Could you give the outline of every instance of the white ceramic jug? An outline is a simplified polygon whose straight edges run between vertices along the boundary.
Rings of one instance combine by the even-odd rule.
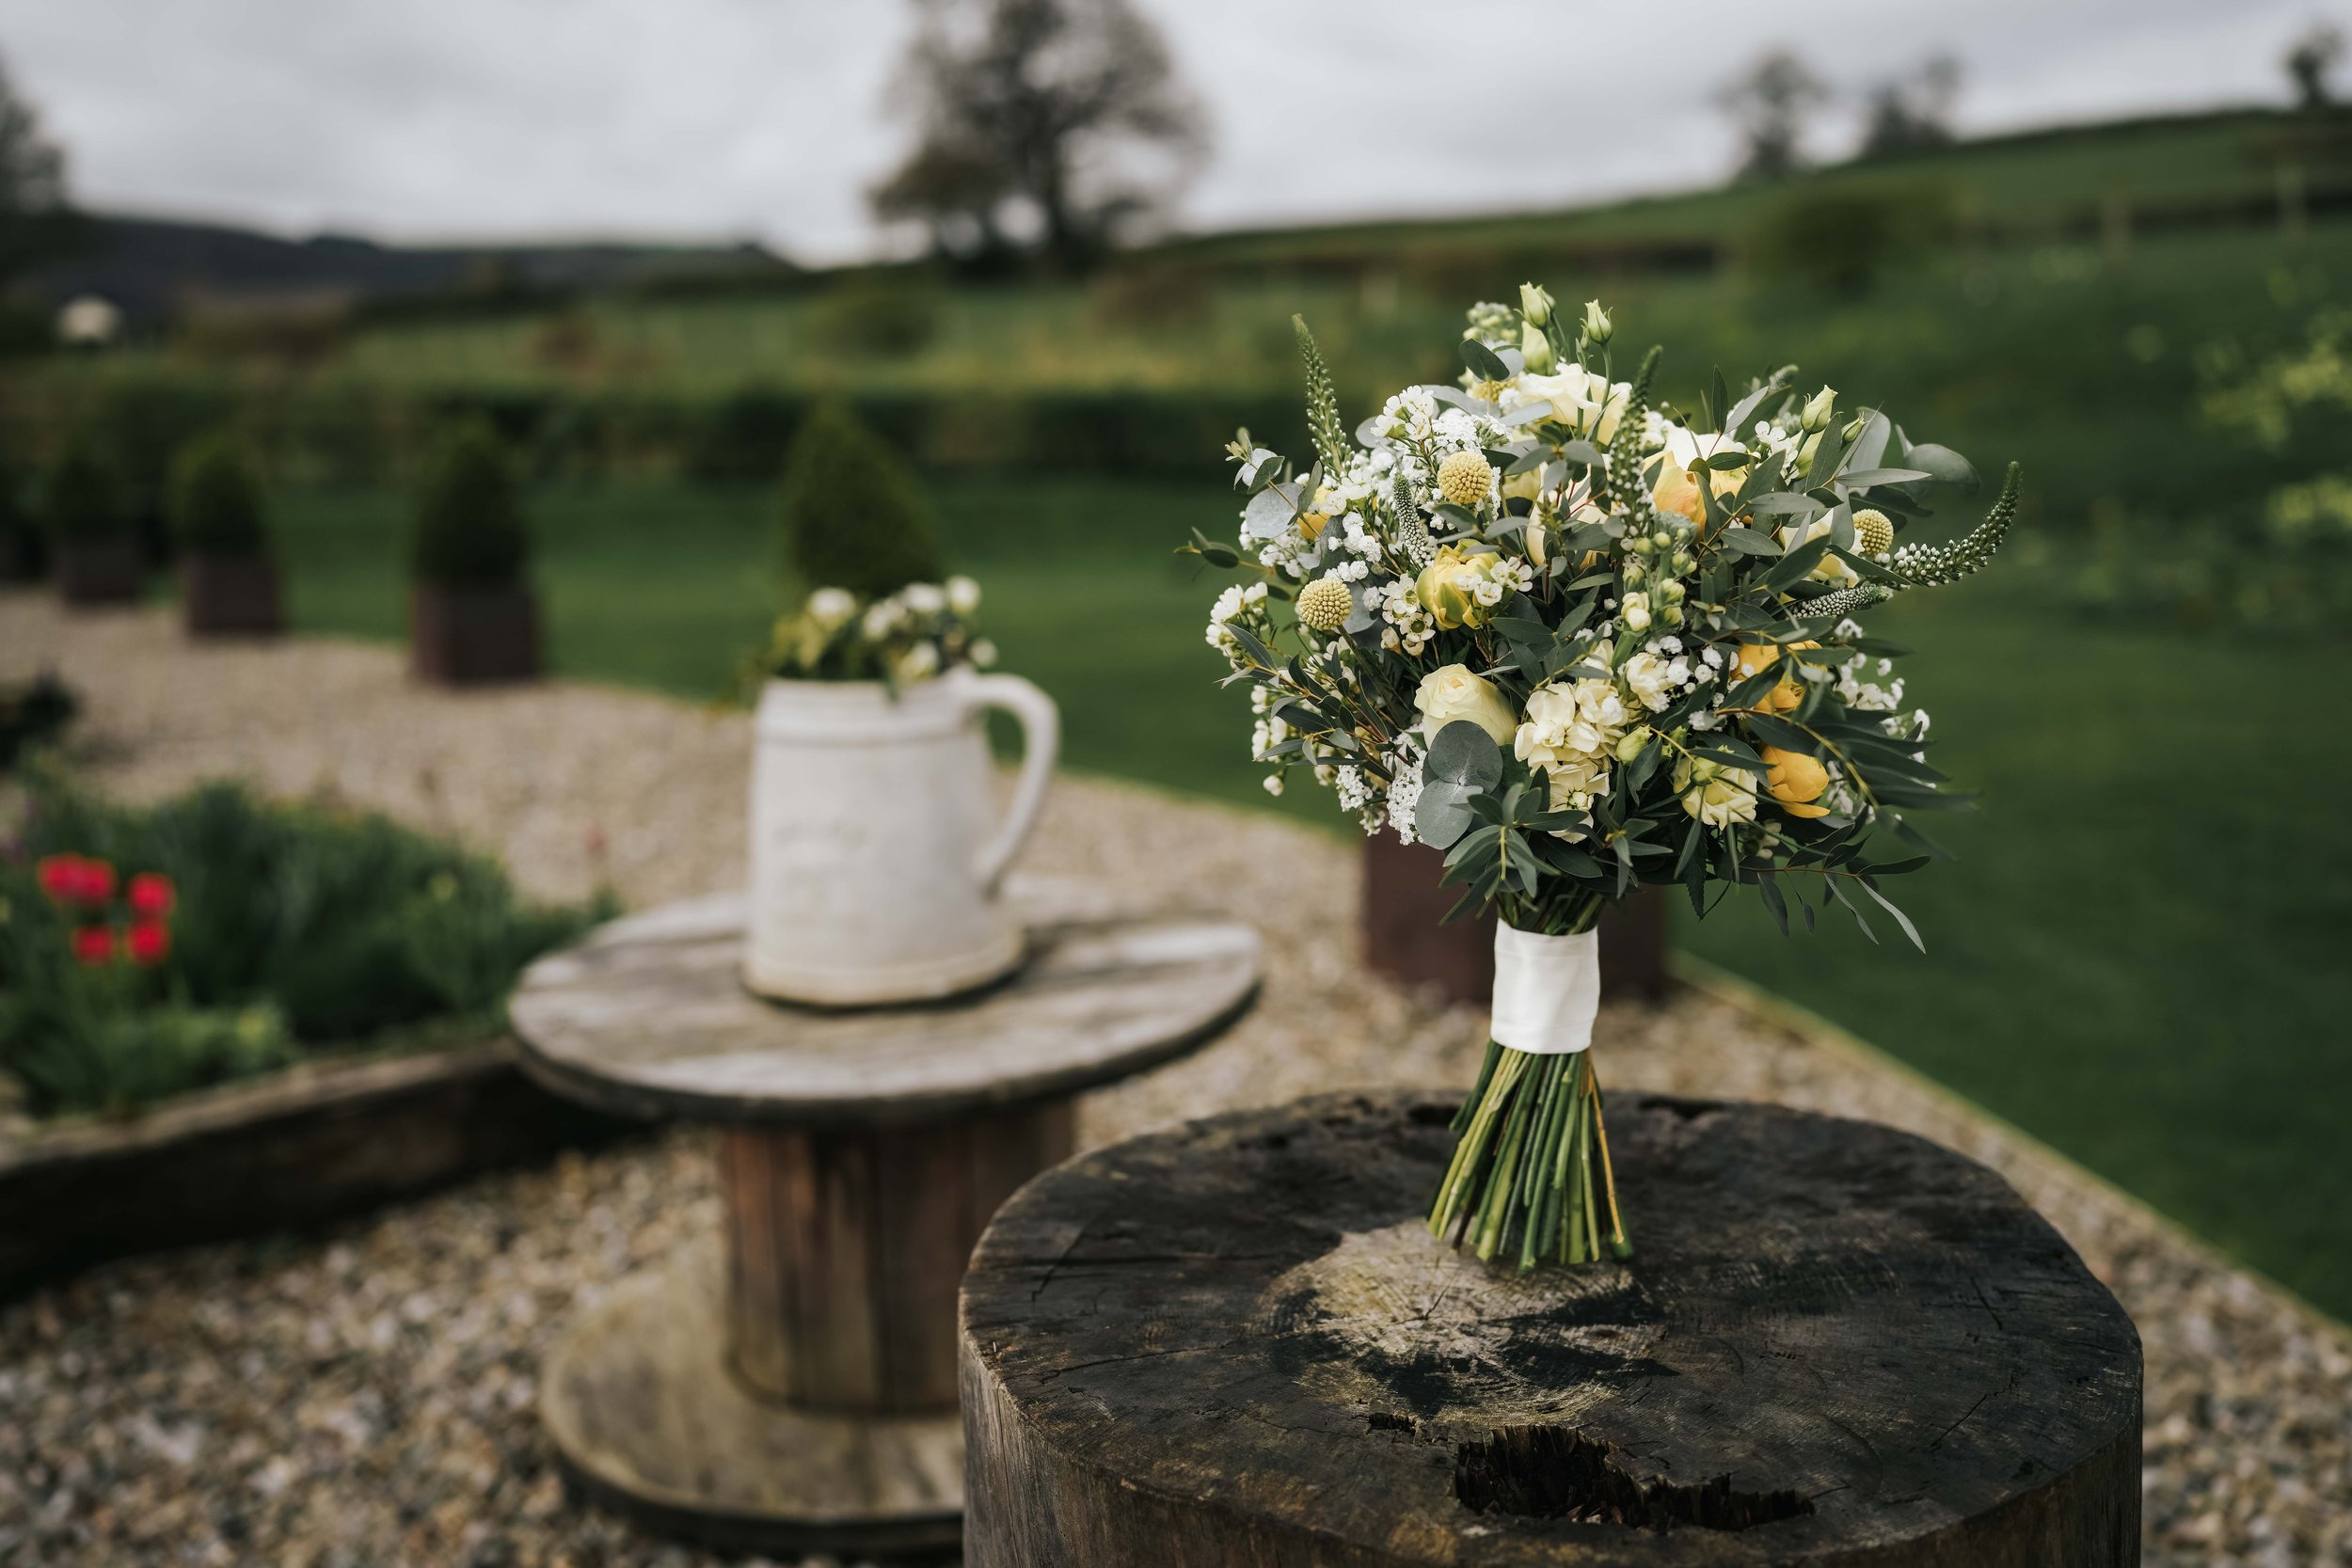
[[[1057,753],[1058,714],[1051,699],[1025,679],[957,669],[893,694],[880,682],[770,681],[758,707],[750,808],[750,885],[744,980],[753,990],[781,999],[833,1006],[870,1005],[941,997],[980,986],[1020,964],[1025,932],[998,897],[999,882],[1041,807]],[[1015,794],[1004,821],[989,833],[992,768],[980,715],[992,706],[1012,713],[1024,731],[1025,757]]]

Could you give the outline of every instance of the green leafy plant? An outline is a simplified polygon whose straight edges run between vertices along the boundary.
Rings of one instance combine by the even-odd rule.
[[[943,312],[937,289],[925,282],[902,278],[873,277],[847,281],[826,295],[816,308],[813,323],[816,338],[831,351],[846,356],[867,356],[894,357],[911,355],[929,345],[937,336]]]
[[[250,457],[236,436],[224,433],[195,441],[183,449],[174,463],[170,495],[170,518],[181,543],[189,549],[206,555],[247,559],[267,554],[269,546],[261,482]]]
[[[46,471],[41,487],[41,513],[53,538],[60,542],[101,542],[131,537],[135,531],[135,520],[119,466],[110,450],[88,432],[79,432],[69,441]]]
[[[29,781],[25,826],[0,874],[0,1067],[22,1080],[37,1113],[118,1109],[276,1067],[299,1054],[405,1040],[475,1037],[501,1024],[504,998],[523,965],[612,911],[608,896],[583,906],[545,907],[521,900],[497,863],[376,816],[317,805],[265,802],[230,784],[208,784],[151,807],[121,806],[40,771]]]
[[[818,404],[797,436],[787,462],[783,509],[789,562],[806,587],[839,587],[861,598],[882,598],[913,582],[937,582],[942,575],[930,510],[909,476],[905,463],[836,401]]]
[[[411,545],[411,569],[416,580],[438,586],[497,587],[520,582],[530,557],[530,539],[506,450],[488,423],[472,420],[447,435],[430,458],[419,497]]]

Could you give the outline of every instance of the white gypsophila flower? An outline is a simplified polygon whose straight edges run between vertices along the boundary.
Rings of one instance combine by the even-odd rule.
[[[997,662],[998,649],[992,640],[983,638],[976,641],[971,644],[969,655],[971,663],[977,668],[984,670],[991,668]]]
[[[1335,771],[1332,783],[1337,799],[1343,810],[1358,811],[1372,799],[1372,791],[1360,768],[1350,765],[1339,767]]]
[[[1388,819],[1402,843],[1417,843],[1416,817],[1418,800],[1424,785],[1422,771],[1424,754],[1418,746],[1401,742],[1389,758],[1391,773],[1387,799]]]
[[[897,627],[903,614],[902,608],[893,600],[885,599],[870,605],[861,619],[861,631],[867,641],[878,642],[886,639]]]
[[[938,585],[928,583],[907,584],[900,592],[899,598],[906,609],[918,615],[936,615],[946,609],[948,603],[946,593]]]
[[[846,590],[835,587],[818,588],[810,594],[806,604],[806,612],[818,626],[830,632],[843,624],[856,611],[856,597]]]
[[[945,584],[945,594],[949,608],[958,615],[968,616],[977,611],[981,599],[981,590],[977,581],[968,576],[958,575],[949,578]]]

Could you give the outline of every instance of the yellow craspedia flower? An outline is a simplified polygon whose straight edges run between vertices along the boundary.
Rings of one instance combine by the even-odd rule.
[[[1493,482],[1493,468],[1479,452],[1462,450],[1442,460],[1438,472],[1438,486],[1445,501],[1467,508],[1474,507],[1486,498]]]
[[[1804,817],[1818,817],[1827,815],[1827,808],[1814,803],[1828,786],[1829,779],[1824,764],[1811,756],[1768,745],[1760,748],[1758,755],[1770,769],[1765,779],[1767,792],[1790,815]]]
[[[1780,646],[1768,643],[1741,644],[1736,651],[1735,662],[1739,678],[1745,680],[1780,661],[1782,651]],[[1804,687],[1792,669],[1767,693],[1760,705],[1775,711],[1788,711],[1800,705],[1804,697]],[[1791,651],[1820,647],[1818,641],[1806,641],[1788,644]]]
[[[1302,624],[1318,632],[1328,633],[1338,631],[1353,610],[1353,595],[1347,585],[1335,577],[1326,576],[1310,582],[1300,591],[1296,603],[1296,616]]]
[[[1875,509],[1866,509],[1854,514],[1853,522],[1858,548],[1866,556],[1875,557],[1891,549],[1895,538],[1891,521],[1883,513]]]

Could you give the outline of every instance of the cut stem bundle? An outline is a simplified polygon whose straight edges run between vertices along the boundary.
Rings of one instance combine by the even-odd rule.
[[[1535,1055],[1489,1041],[1477,1085],[1453,1121],[1458,1141],[1429,1216],[1431,1233],[1472,1244],[1482,1260],[1516,1252],[1522,1272],[1546,1259],[1573,1264],[1629,1256],[1611,1170],[1600,1091],[1587,1052]]]

